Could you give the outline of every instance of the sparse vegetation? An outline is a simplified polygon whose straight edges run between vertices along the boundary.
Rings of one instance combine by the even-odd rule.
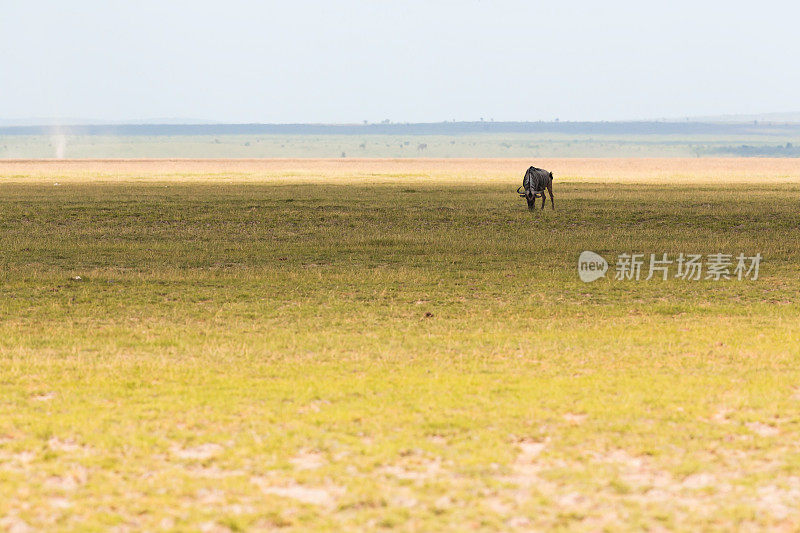
[[[50,136],[0,135],[0,158],[52,158],[61,152],[67,158],[232,158],[256,158],[337,157],[343,152],[365,157],[480,157],[526,157],[676,157],[763,156],[783,157],[796,156],[800,139],[790,133],[782,135],[724,136],[692,135],[680,136],[658,135],[562,134],[504,134],[426,135],[414,136],[412,141],[402,135],[262,135],[253,142],[253,135],[117,136],[88,135],[63,137],[57,148]]]

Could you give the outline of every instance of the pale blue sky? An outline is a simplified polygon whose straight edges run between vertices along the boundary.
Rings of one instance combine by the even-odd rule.
[[[230,122],[352,122],[390,120],[400,122],[489,119],[502,120],[607,120],[800,110],[800,9],[797,2],[611,1],[394,1],[286,2],[136,0],[69,1],[0,0],[0,118],[41,117],[74,117],[111,120],[181,117]]]

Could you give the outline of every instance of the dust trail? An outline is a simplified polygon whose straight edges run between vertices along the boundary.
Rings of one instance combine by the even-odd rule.
[[[58,159],[62,159],[65,157],[66,143],[66,135],[59,133],[51,136],[51,141],[55,151],[54,157]]]

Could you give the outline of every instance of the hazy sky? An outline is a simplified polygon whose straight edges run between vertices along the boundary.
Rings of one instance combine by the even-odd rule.
[[[610,1],[391,1],[217,1],[123,0],[73,1],[0,0],[0,118],[71,117],[114,120],[180,117],[229,122],[351,122],[391,120],[397,122],[488,119],[503,120],[603,120],[800,110],[800,2]]]

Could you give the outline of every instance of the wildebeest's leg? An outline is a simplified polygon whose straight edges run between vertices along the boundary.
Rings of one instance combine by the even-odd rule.
[[[543,190],[541,193],[542,202],[542,206],[541,208],[542,210],[545,208],[546,196]]]
[[[554,209],[554,202],[552,188],[552,183],[547,186],[547,190],[550,196],[552,209]],[[543,196],[544,198],[544,193]]]

